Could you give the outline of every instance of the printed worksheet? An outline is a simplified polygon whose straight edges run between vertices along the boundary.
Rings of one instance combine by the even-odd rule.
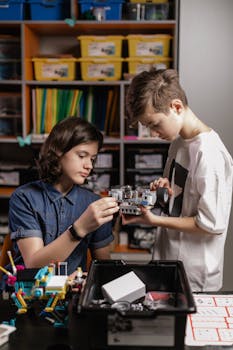
[[[221,294],[217,295],[207,294],[197,294],[193,294],[197,309],[197,312],[193,314],[189,314],[187,318],[186,334],[185,343],[190,346],[221,345],[231,346],[233,343],[233,294]]]

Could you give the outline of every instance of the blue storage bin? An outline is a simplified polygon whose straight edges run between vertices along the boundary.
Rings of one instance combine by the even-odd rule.
[[[23,20],[24,18],[25,4],[25,0],[0,0],[0,20]]]
[[[121,20],[122,16],[122,5],[124,1],[125,0],[91,0],[93,1],[87,0],[79,0],[78,2],[80,11],[80,15],[81,19],[107,20]],[[97,12],[101,13],[101,18],[98,18]]]
[[[62,20],[68,17],[70,17],[70,1],[64,0],[27,0],[30,5],[30,19],[33,20]]]

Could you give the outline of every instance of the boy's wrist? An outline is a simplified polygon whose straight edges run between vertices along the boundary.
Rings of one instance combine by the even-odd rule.
[[[71,236],[72,240],[77,241],[81,241],[85,236],[80,235],[80,234],[77,229],[74,225],[73,223],[68,229]]]

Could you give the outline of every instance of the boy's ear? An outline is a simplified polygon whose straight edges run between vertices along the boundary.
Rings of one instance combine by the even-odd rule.
[[[170,108],[172,109],[178,114],[179,114],[183,111],[184,107],[182,101],[179,99],[174,99],[171,101]]]

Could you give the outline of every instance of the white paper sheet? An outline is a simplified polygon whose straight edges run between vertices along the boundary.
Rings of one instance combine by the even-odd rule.
[[[208,346],[206,345],[231,346],[233,343],[233,294],[221,294],[217,295],[211,294],[193,294],[197,309],[197,313],[188,315],[187,320],[185,344],[189,346]]]

